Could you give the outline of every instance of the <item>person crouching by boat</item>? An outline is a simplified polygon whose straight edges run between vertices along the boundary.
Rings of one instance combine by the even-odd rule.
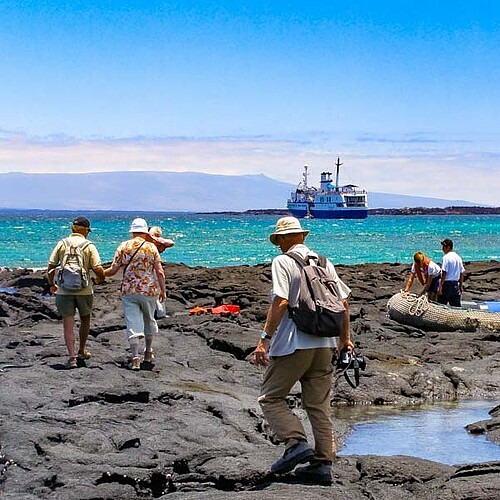
[[[441,280],[438,289],[438,302],[442,304],[448,304],[457,307],[461,307],[461,297],[463,290],[463,274],[465,271],[461,257],[457,253],[453,251],[453,241],[447,238],[441,242],[442,250],[444,254],[442,264],[442,271]]]
[[[141,358],[139,354],[141,339],[145,338],[144,362],[152,362],[154,358],[152,346],[153,338],[158,331],[158,327],[154,316],[157,300],[165,301],[165,277],[159,253],[155,245],[149,241],[148,225],[143,218],[135,218],[132,223],[129,232],[132,234],[132,238],[121,243],[116,250],[111,267],[104,270],[105,276],[113,276],[123,267],[123,275],[121,289],[122,301],[126,323],[126,331],[132,357],[130,366],[131,370],[139,370],[141,366]]]
[[[405,285],[404,292],[409,292],[412,286],[415,276],[423,287],[419,295],[420,296],[427,294],[429,300],[436,302],[438,298],[438,289],[441,277],[441,269],[439,265],[434,262],[422,252],[420,250],[414,254],[414,261],[411,268],[410,275]]]

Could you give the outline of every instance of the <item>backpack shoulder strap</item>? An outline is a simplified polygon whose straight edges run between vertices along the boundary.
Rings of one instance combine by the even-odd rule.
[[[305,259],[304,260],[301,256],[294,252],[285,252],[287,253],[283,254],[291,258],[297,262],[301,267],[302,268],[308,265],[308,264]]]
[[[327,264],[327,260],[326,256],[322,254],[318,254],[318,265],[321,267],[326,269]]]
[[[70,255],[71,251],[71,246],[70,239],[68,238],[64,238],[61,240],[63,247],[63,252],[60,263],[61,267],[64,267]]]
[[[89,240],[86,240],[86,239],[78,245],[78,249],[79,247],[82,252],[83,252],[83,250],[89,246],[89,245],[94,243]]]
[[[93,243],[90,241],[85,239],[83,242],[79,243],[76,247],[79,251],[75,252],[77,253],[77,259],[79,264],[84,271],[85,271],[84,260],[84,255],[83,253],[86,248]]]
[[[76,245],[72,245],[70,238],[65,238],[62,240],[64,247],[64,252],[61,264],[63,268],[70,258],[77,258],[80,266],[83,267],[83,255],[82,253],[85,248],[93,242],[85,239],[84,241]]]
[[[86,247],[91,242],[85,239],[83,242],[76,244],[72,243],[70,237],[68,237],[61,240],[66,250],[67,249],[71,249],[71,248],[75,249],[80,248],[82,249]]]
[[[301,256],[294,252],[286,252],[285,254],[293,259],[297,262],[303,267],[308,266],[311,259],[316,260],[316,258],[314,257],[308,257],[307,260],[301,257]],[[317,254],[318,256],[317,262],[317,266],[321,267],[326,269],[327,261],[327,259],[325,255],[321,254]]]

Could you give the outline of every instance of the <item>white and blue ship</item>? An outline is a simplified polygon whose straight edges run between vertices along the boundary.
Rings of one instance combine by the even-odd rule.
[[[308,166],[304,167],[303,179],[292,193],[287,202],[287,208],[293,216],[300,218],[339,219],[365,219],[368,215],[368,195],[366,191],[355,185],[351,184],[339,186],[339,171],[341,164],[337,157],[335,184],[332,180],[332,172],[321,172],[321,180],[319,189],[308,185]]]

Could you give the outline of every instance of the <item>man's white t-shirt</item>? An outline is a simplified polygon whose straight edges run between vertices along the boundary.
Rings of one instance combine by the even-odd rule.
[[[443,255],[442,268],[446,273],[445,281],[459,281],[461,273],[465,271],[461,257],[456,253],[453,250]]]
[[[298,329],[296,325],[286,311],[276,331],[273,335],[269,352],[269,356],[284,356],[292,353],[299,349],[326,348],[336,348],[336,337],[321,337],[308,334]],[[297,305],[300,289],[300,265],[290,257],[283,254],[274,258],[272,265],[272,275],[273,287],[271,301],[276,296],[285,298],[291,306]],[[340,280],[332,263],[327,261],[327,270],[336,283],[342,299],[347,298],[351,292],[350,288]],[[289,250],[298,253],[303,259],[310,255],[318,256],[306,246],[302,244],[296,244]]]

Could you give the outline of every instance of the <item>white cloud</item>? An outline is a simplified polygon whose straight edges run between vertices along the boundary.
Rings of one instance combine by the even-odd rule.
[[[465,140],[461,138],[444,139],[418,134],[406,137],[392,138],[363,136],[326,139],[324,135],[310,135],[307,140],[264,137],[226,137],[198,138],[168,137],[92,138],[80,139],[66,136],[34,137],[2,130],[0,134],[0,172],[59,173],[140,170],[188,171],[231,175],[250,174],[264,174],[270,177],[295,184],[300,180],[303,164],[311,167],[311,182],[316,184],[321,171],[333,169],[338,154],[344,164],[341,173],[341,182],[358,184],[371,191],[465,200],[485,204],[500,205],[500,153],[492,146],[493,142]]]

